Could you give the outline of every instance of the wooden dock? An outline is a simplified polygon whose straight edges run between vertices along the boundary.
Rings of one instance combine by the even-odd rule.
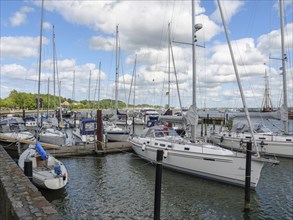
[[[61,157],[80,156],[94,155],[96,154],[100,155],[118,153],[127,152],[132,151],[132,147],[130,143],[128,142],[108,142],[103,148],[102,150],[97,150],[95,144],[73,145],[75,146],[63,146],[57,149],[51,149],[47,150],[49,153],[57,157]]]
[[[45,143],[41,142],[41,144],[46,151],[55,156],[65,157],[70,156],[82,156],[86,155],[103,154],[118,153],[123,152],[132,151],[132,147],[130,143],[125,141],[126,142],[108,142],[104,144],[101,150],[97,150],[96,145],[93,143],[77,145],[67,146],[59,146]],[[25,144],[35,144],[35,141],[26,140],[17,138],[11,138],[0,134],[0,141],[5,142]]]

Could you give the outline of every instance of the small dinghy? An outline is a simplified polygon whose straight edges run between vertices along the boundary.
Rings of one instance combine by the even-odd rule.
[[[38,141],[34,144],[29,145],[28,149],[25,150],[20,156],[18,163],[19,167],[24,171],[24,163],[27,159],[32,161],[33,178],[32,180],[34,184],[38,187],[42,188],[55,190],[63,188],[67,184],[68,180],[68,175],[67,170],[64,164],[51,155],[46,152]]]

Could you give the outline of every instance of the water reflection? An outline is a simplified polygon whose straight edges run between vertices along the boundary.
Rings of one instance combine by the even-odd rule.
[[[155,182],[155,166],[130,153],[109,155],[102,157],[62,158],[63,163],[67,166],[70,177],[69,182],[63,191],[50,192],[42,191],[46,198],[55,205],[59,213],[66,219],[153,219]],[[256,192],[252,190],[251,197],[251,210],[248,214],[243,212],[244,204],[244,189],[179,173],[163,169],[161,204],[161,219],[265,219],[269,218],[280,219],[292,219],[292,173],[292,160],[281,160],[281,165],[274,167],[265,167],[262,177]]]

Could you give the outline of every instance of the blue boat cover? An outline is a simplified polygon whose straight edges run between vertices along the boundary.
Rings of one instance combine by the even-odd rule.
[[[97,124],[95,119],[87,118],[81,120],[80,130],[80,134],[83,135],[92,135],[96,134]]]
[[[47,154],[43,147],[42,147],[40,142],[38,141],[36,141],[36,151],[40,154],[42,159],[45,160],[47,159]]]

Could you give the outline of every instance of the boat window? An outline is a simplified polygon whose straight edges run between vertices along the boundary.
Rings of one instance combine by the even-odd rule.
[[[27,129],[24,124],[19,124],[19,127],[20,131],[27,131]]]
[[[165,144],[160,144],[160,146],[165,147]]]
[[[19,124],[10,124],[10,127],[11,131],[19,132],[20,130],[20,129],[18,125]]]
[[[0,132],[3,133],[11,131],[10,130],[9,126],[7,125],[1,125],[0,128]]]
[[[85,131],[92,131],[96,129],[96,123],[85,123]]]
[[[155,137],[164,137],[165,136],[163,131],[156,131],[155,133]]]
[[[168,127],[168,132],[170,136],[179,136],[177,132],[171,127],[169,129]]]

